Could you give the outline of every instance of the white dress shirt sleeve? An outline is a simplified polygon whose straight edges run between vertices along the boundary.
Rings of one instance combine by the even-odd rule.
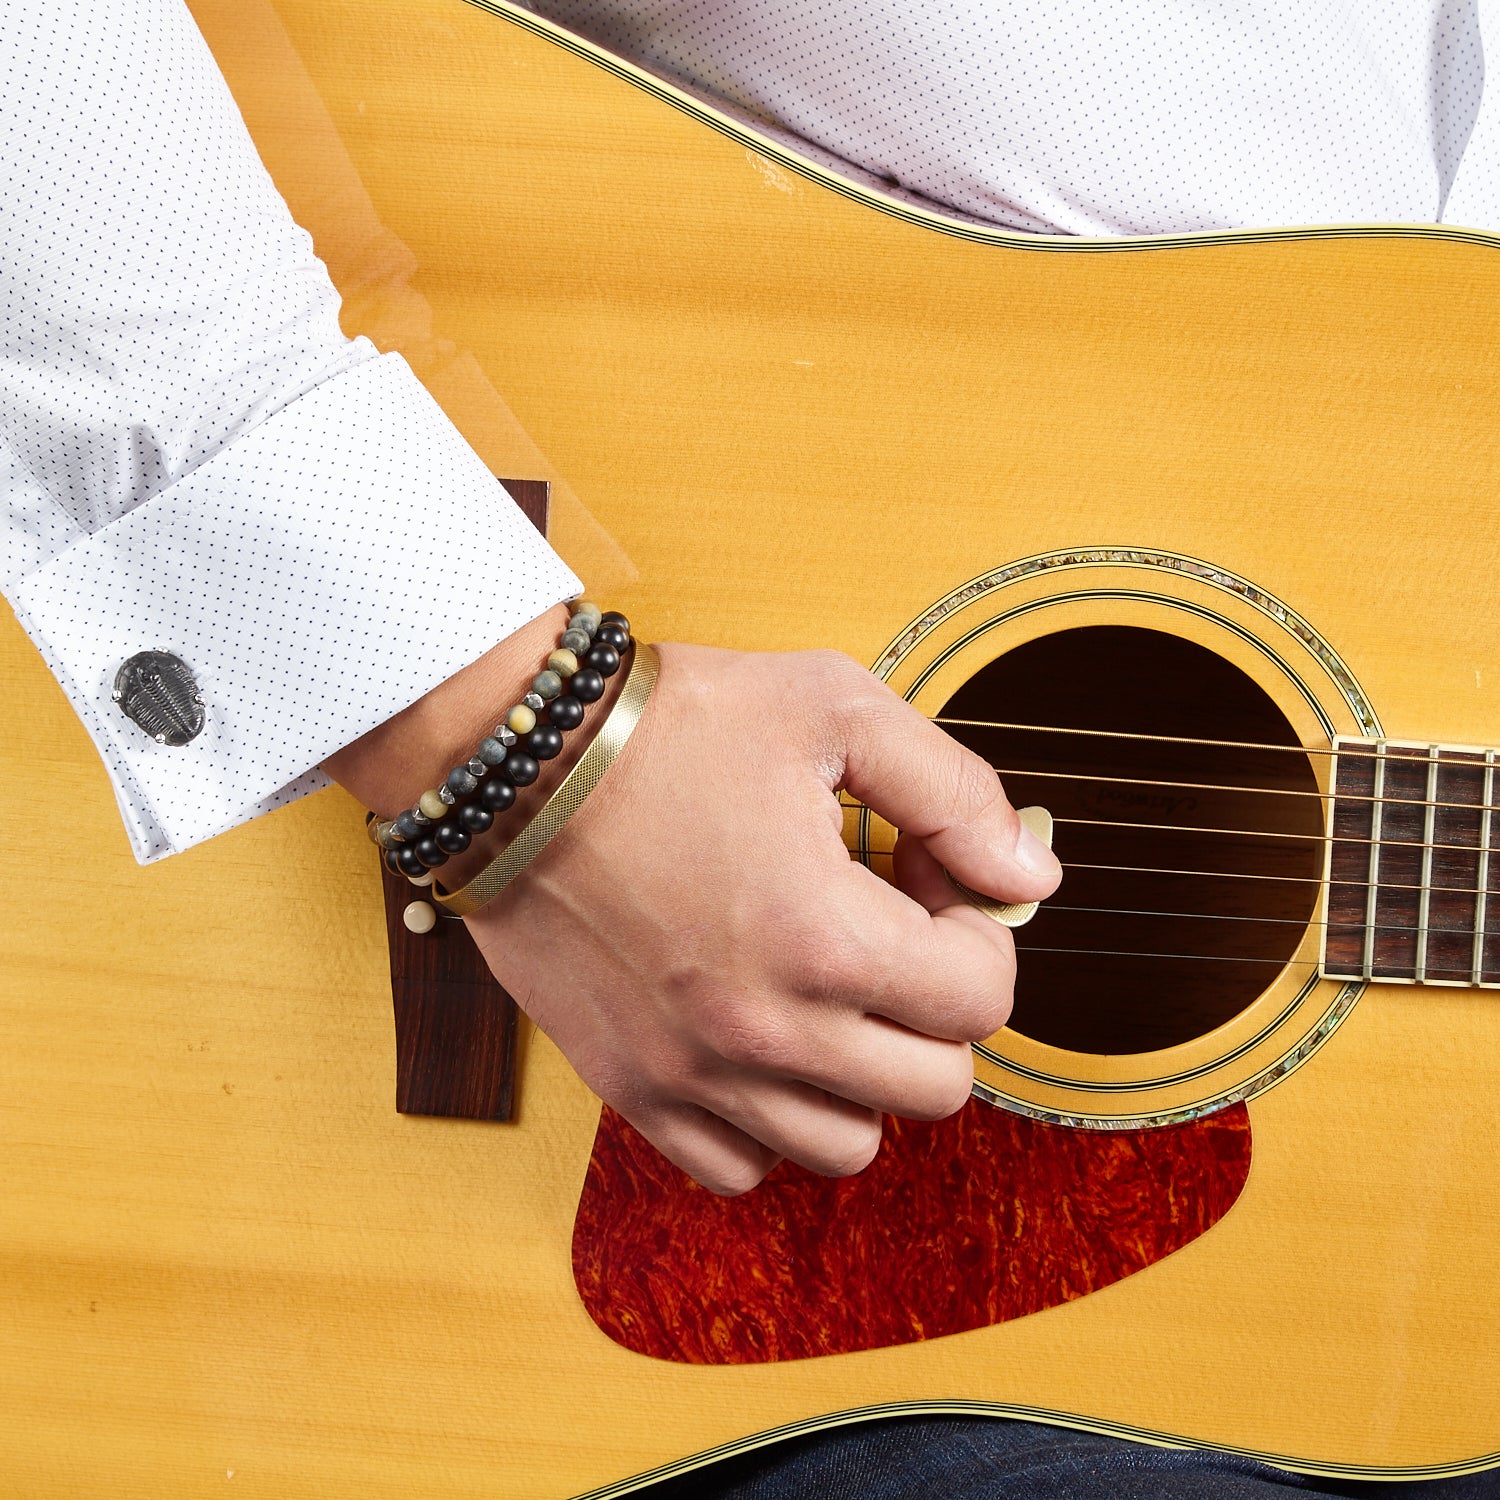
[[[318,762],[418,698],[549,606],[580,591],[577,579],[530,526],[400,359],[340,333],[337,292],[261,165],[228,90],[181,0],[11,0],[0,14],[0,489],[7,501],[0,585],[93,738],[110,774],[136,859],[151,862],[327,784]],[[182,747],[156,743],[110,699],[117,669],[140,650],[172,651],[190,666],[207,712],[203,731]]]

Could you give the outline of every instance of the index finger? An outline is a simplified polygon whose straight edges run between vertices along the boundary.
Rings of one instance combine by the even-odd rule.
[[[968,886],[1007,901],[1039,901],[1056,889],[1061,876],[1060,864],[1047,846],[1021,824],[992,766],[931,722],[869,673],[860,672],[861,681],[850,678],[838,719],[843,731],[840,784],[902,832],[921,841],[934,858]]]

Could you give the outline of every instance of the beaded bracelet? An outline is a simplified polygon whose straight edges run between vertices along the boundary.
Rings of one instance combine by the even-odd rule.
[[[465,763],[452,769],[442,785],[424,792],[415,805],[393,819],[371,819],[367,824],[370,838],[382,848],[387,868],[422,886],[432,883],[431,871],[468,847],[474,835],[488,830],[497,815],[515,803],[517,788],[532,784],[540,773],[540,762],[561,752],[564,734],[582,724],[586,705],[603,697],[606,678],[613,676],[631,645],[628,619],[616,612],[603,613],[589,601],[577,605],[556,647],[520,702],[513,705]]]
[[[594,703],[603,694],[605,678],[615,675],[633,646],[624,617],[616,615],[617,627],[608,622],[599,631],[623,634],[624,646],[617,648],[611,642],[594,644],[585,659],[598,664],[580,668],[572,677],[573,693],[557,698],[545,707],[549,722],[539,722],[511,744],[501,743],[483,754],[499,749],[505,755],[498,767],[485,766],[478,755],[467,766],[478,785],[477,796],[456,793],[447,818],[431,827],[414,848],[427,872],[413,875],[399,863],[404,856],[408,866],[418,863],[402,850],[392,862],[387,851],[388,864],[417,885],[430,885],[433,872],[449,855],[464,852],[475,835],[488,831],[496,817],[515,805],[518,787],[532,784],[539,776],[540,762],[561,753],[564,737],[583,722],[583,703]],[[509,725],[503,722],[487,740],[500,738]],[[569,697],[576,699],[578,706],[568,702]],[[502,775],[488,775],[497,768]]]
[[[385,848],[387,866],[422,886],[431,882],[428,872],[468,847],[473,835],[487,830],[497,814],[514,804],[517,788],[532,784],[540,772],[539,762],[560,753],[563,734],[582,723],[584,704],[602,697],[605,678],[618,670],[620,651],[629,648],[628,620],[619,615],[601,616],[596,606],[585,604],[577,609],[561,641],[523,700],[511,708],[465,764],[452,770],[441,787],[430,789],[407,813],[372,826],[372,837]],[[462,800],[483,783],[480,796],[473,804]],[[547,723],[538,723],[538,710],[547,712]],[[561,693],[565,679],[571,691]]]

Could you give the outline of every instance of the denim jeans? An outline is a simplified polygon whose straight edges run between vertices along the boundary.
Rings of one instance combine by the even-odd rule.
[[[1290,1500],[1294,1497],[1366,1497],[1370,1500],[1500,1500],[1500,1470],[1457,1479],[1401,1483],[1331,1480],[1295,1475],[1242,1458],[1200,1450],[1172,1450],[1020,1421],[955,1417],[914,1417],[861,1423],[773,1445],[637,1492],[651,1500],[930,1500]]]

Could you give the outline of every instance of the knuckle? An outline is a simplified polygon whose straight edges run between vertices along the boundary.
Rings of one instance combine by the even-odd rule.
[[[954,996],[946,1015],[941,1035],[964,1046],[983,1042],[1004,1028],[1012,1012],[1012,991],[1008,980],[1002,985],[990,984],[961,996]]]
[[[847,1177],[856,1175],[870,1165],[879,1151],[883,1137],[882,1120],[877,1116],[851,1130],[835,1149],[827,1152],[822,1163],[816,1169],[823,1175],[834,1177]]]
[[[745,1194],[757,1186],[767,1174],[767,1169],[748,1160],[742,1160],[731,1163],[723,1163],[699,1174],[692,1174],[702,1187],[720,1197],[735,1197]]]
[[[1016,815],[1000,790],[1000,783],[993,766],[976,753],[966,751],[953,761],[950,773],[951,780],[947,790],[952,804],[967,820],[986,812],[1013,820]]]
[[[804,682],[821,711],[832,716],[848,729],[858,729],[874,715],[890,709],[885,699],[893,696],[862,666],[851,657],[836,650],[827,649],[811,652]]]
[[[774,1070],[784,1065],[790,1054],[792,1041],[787,1023],[763,1005],[751,1003],[739,996],[727,996],[705,1003],[700,1017],[703,1040],[721,1058],[735,1067]]]
[[[973,1084],[973,1072],[972,1063],[966,1055],[962,1067],[956,1068],[945,1089],[941,1093],[933,1119],[947,1118],[959,1112],[971,1099]]]
[[[924,1091],[924,1097],[902,1112],[912,1118],[927,1120],[945,1119],[957,1113],[968,1101],[971,1095],[973,1076],[972,1064],[967,1048],[955,1048],[953,1063],[934,1079]]]
[[[863,675],[863,669],[847,654],[832,648],[819,648],[801,654],[806,675],[809,680],[822,685],[837,684]]]
[[[968,1041],[981,1042],[994,1035],[1006,1026],[1013,1009],[1013,997],[1008,985],[1004,991],[981,996],[976,1002],[970,1022]]]
[[[992,957],[981,965],[964,1003],[963,1023],[965,1040],[981,1041],[1003,1028],[1011,1015],[1013,1004],[1015,965],[1010,949],[995,943]]]
[[[862,999],[872,991],[871,963],[865,945],[852,931],[832,919],[798,935],[788,944],[787,957],[791,980],[800,994],[809,999],[834,1003]]]

